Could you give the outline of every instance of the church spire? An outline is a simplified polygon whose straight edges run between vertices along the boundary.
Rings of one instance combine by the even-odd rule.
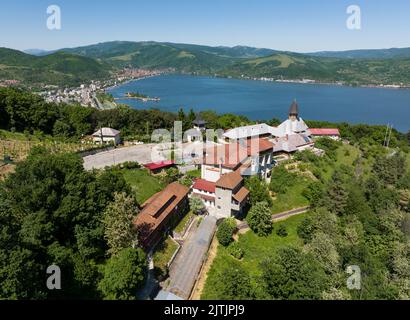
[[[290,108],[289,112],[289,116],[293,116],[298,117],[299,113],[299,108],[296,100],[295,98]]]

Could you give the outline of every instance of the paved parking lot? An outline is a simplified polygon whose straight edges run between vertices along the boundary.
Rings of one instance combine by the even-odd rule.
[[[170,283],[167,289],[169,291],[184,299],[189,299],[190,295],[200,271],[214,234],[217,220],[214,216],[206,216],[198,228],[191,237],[187,239],[173,264],[171,265],[170,272]]]
[[[130,161],[135,161],[141,164],[146,164],[154,162],[159,162],[168,159],[170,152],[169,146],[165,145],[151,144],[147,144],[143,145],[139,145],[135,146],[118,148],[113,150],[90,155],[83,158],[84,162],[84,168],[87,170],[100,169]],[[188,162],[188,156],[195,147],[193,143],[183,143],[183,150],[184,162]]]
[[[114,149],[110,151],[103,152],[93,155],[87,156],[83,158],[84,162],[84,167],[86,170],[99,169],[105,168],[107,166],[111,166],[119,164],[130,161],[136,161],[141,164],[151,163],[151,156],[153,145],[140,145],[136,146],[128,147]]]

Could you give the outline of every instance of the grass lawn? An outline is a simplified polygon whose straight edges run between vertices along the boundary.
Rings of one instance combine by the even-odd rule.
[[[312,181],[311,179],[303,177],[299,177],[294,185],[288,188],[284,194],[278,194],[276,199],[273,200],[273,204],[272,213],[279,213],[290,210],[296,208],[307,206],[309,205],[309,201],[301,194],[304,190]]]
[[[166,274],[167,265],[170,260],[175,252],[177,250],[178,246],[173,240],[168,237],[166,239],[159,244],[158,245],[155,250],[153,257],[154,265],[156,270],[156,274],[158,275],[162,275]]]
[[[160,191],[164,188],[163,184],[160,179],[156,177],[149,174],[148,170],[144,169],[133,169],[129,170],[123,170],[123,174],[125,179],[131,186],[136,195],[136,200],[137,198],[138,203],[142,204],[152,196],[156,193]]]
[[[226,268],[234,268],[236,264],[240,264],[243,268],[249,272],[253,279],[260,274],[259,268],[258,267],[261,261],[270,255],[278,248],[285,245],[300,246],[304,244],[297,234],[297,227],[308,213],[305,213],[274,224],[274,229],[271,235],[265,238],[263,237],[259,237],[251,231],[239,236],[238,244],[244,251],[244,258],[240,261],[230,256],[227,249],[219,244],[217,255],[213,263],[209,272],[201,299],[218,299],[213,290],[214,286],[213,284],[217,278],[217,274]],[[283,238],[277,235],[276,236],[276,231],[281,224],[285,225],[289,236]]]
[[[199,170],[195,170],[189,171],[187,172],[186,175],[191,178],[201,178],[201,170],[197,169]]]
[[[182,233],[184,230],[187,224],[191,217],[195,217],[194,213],[191,211],[189,211],[179,223],[175,228],[174,231],[177,233]]]

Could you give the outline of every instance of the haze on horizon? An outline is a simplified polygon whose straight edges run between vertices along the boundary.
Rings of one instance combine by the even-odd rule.
[[[86,2],[78,0],[39,0],[34,2],[27,0],[8,0],[1,4],[0,19],[0,28],[3,32],[0,39],[0,46],[22,50],[33,49],[54,50],[69,47],[76,47],[110,41],[149,41],[183,43],[217,46],[247,46],[297,52],[336,51],[364,49],[379,49],[409,47],[410,23],[410,2],[406,0],[371,0],[338,0],[334,1],[312,0],[303,2],[296,0],[281,1],[257,0],[252,1],[240,0],[214,0],[200,1],[180,0],[176,1],[158,0],[146,1],[136,0],[105,1],[91,0]],[[360,6],[362,15],[362,30],[350,30],[346,27],[347,7],[353,4]],[[51,31],[46,28],[47,14],[47,7],[53,4],[58,5],[62,12],[62,29]]]

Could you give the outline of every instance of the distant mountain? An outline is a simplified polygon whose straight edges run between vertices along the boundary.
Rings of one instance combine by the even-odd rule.
[[[319,57],[347,58],[350,59],[397,59],[410,58],[410,48],[393,48],[389,49],[368,49],[360,50],[338,51],[324,51],[320,52],[308,53],[307,55]]]
[[[42,56],[50,54],[56,52],[54,51],[50,51],[39,49],[26,49],[28,50],[24,50],[23,52],[28,54],[38,56]]]
[[[270,49],[261,49],[241,46],[233,47],[215,47],[198,45],[152,42],[132,42],[117,41],[97,44],[83,47],[62,49],[61,51],[72,53],[105,61],[115,66],[120,67],[127,66],[145,68],[174,68],[179,71],[184,72],[213,73],[243,59],[250,58],[260,57],[277,52]]]
[[[383,84],[402,84],[410,85],[410,59],[381,59],[377,60],[365,59],[343,59],[323,57],[317,57],[287,52],[289,53],[281,53],[261,58],[249,59],[239,62],[220,72],[222,76],[243,77],[265,77],[269,78],[290,80],[297,79],[310,79],[323,82],[341,82],[354,85]]]
[[[93,79],[100,79],[108,77],[112,68],[109,64],[99,62],[94,59],[62,52],[55,53],[44,56],[34,56],[15,50],[4,48],[0,48],[0,79],[14,79],[19,80],[26,84],[34,85],[39,84],[71,85],[74,86],[84,82],[87,82]]]
[[[410,85],[410,51],[407,58],[407,53],[410,49],[361,50],[342,52],[326,52],[310,54],[303,54],[242,46],[228,47],[220,46],[216,47],[200,45],[152,42],[113,41],[75,48],[67,48],[51,53],[37,51],[40,57],[9,49],[0,49],[0,79],[17,79],[27,83],[66,84],[77,84],[93,79],[101,79],[109,76],[110,72],[119,68],[127,67],[157,69],[164,68],[174,68],[176,72],[214,75],[240,78],[245,77],[257,78],[264,77],[276,79],[309,79],[325,82],[341,82],[353,85],[372,84],[401,84]]]

